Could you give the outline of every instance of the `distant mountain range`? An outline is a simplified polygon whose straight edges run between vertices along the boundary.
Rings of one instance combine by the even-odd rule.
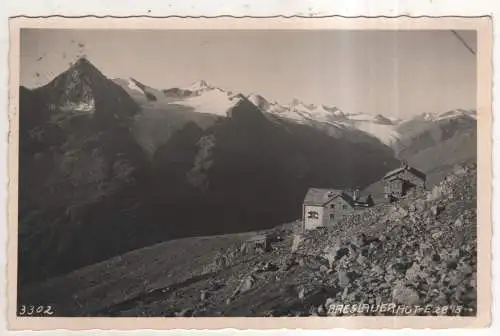
[[[337,107],[318,104],[308,104],[296,99],[288,104],[280,104],[275,101],[269,101],[259,93],[245,95],[247,99],[264,112],[274,117],[288,120],[322,129],[332,136],[337,137],[348,137],[352,140],[361,141],[367,141],[368,137],[377,139],[387,146],[397,149],[404,145],[408,130],[414,126],[417,133],[434,121],[439,122],[461,118],[475,119],[476,110],[455,110],[438,113],[426,113],[405,119],[388,117],[380,114],[374,115],[359,113],[346,113]],[[131,95],[137,103],[151,107],[152,106],[179,105],[194,112],[216,116],[225,116],[226,111],[230,109],[234,92],[210,85],[203,79],[183,88],[174,88],[159,90],[140,84]],[[120,79],[113,80],[126,90],[139,81],[132,79],[126,80]],[[155,99],[146,99],[153,95]],[[416,125],[421,122],[421,126]]]
[[[306,104],[296,100],[287,105],[271,102],[257,94],[243,94],[222,89],[201,81],[184,88],[154,89],[135,79],[109,79],[84,57],[45,86],[31,90],[20,87],[19,259],[20,281],[31,282],[66,272],[156,242],[185,236],[215,234],[268,228],[300,217],[302,201],[308,187],[350,188],[367,186],[398,165],[399,157],[412,158],[417,165],[426,165],[430,157],[435,158],[428,169],[435,169],[441,161],[451,165],[459,156],[451,150],[460,140],[461,160],[474,159],[475,112],[461,110],[443,114],[423,115],[407,120],[397,120],[379,115],[349,114],[335,107]]]

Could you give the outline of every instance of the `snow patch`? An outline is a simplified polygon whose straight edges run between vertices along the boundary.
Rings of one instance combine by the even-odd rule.
[[[127,80],[127,85],[129,89],[140,92],[142,94],[144,94],[144,92],[136,83],[133,79],[129,78]]]
[[[223,116],[227,116],[225,112],[238,103],[239,101],[238,95],[233,96],[229,96],[227,92],[218,89],[214,89],[205,92],[198,96],[192,97],[182,100],[172,102],[179,105],[183,105],[192,109],[196,112],[216,115]]]
[[[399,138],[399,133],[395,129],[394,125],[389,125],[367,122],[359,122],[354,124],[354,127],[377,138],[386,145],[390,146],[396,142]]]

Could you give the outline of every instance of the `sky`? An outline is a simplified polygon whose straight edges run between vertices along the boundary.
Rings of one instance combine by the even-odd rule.
[[[348,113],[382,114],[387,116],[402,118],[421,113],[444,112],[455,108],[476,109],[476,56],[449,30],[408,31],[284,30],[103,30],[23,29],[21,33],[21,58],[20,71],[21,85],[31,88],[43,85],[68,68],[71,62],[84,55],[109,78],[123,78],[132,77],[154,88],[163,89],[186,86],[195,81],[203,79],[211,85],[247,94],[257,93],[269,100],[286,104],[297,98],[307,103],[336,106]],[[468,46],[477,51],[476,31],[456,31]]]

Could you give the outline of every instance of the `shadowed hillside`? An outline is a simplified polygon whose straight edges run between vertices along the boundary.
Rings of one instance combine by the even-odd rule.
[[[254,104],[244,98],[228,112],[229,117],[221,120],[204,132],[193,123],[181,130],[156,153],[153,173],[155,196],[147,205],[152,208],[162,208],[163,212],[152,210],[147,213],[160,215],[150,220],[176,224],[171,229],[178,235],[211,234],[267,228],[300,217],[303,198],[310,186],[337,188],[363,186],[382,176],[385,172],[398,164],[387,147],[365,144],[355,144],[342,139],[335,139],[311,127],[283,121],[279,123],[269,120]]]

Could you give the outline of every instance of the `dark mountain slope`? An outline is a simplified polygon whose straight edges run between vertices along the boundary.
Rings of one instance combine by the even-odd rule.
[[[110,242],[117,226],[127,226],[120,219],[123,211],[132,207],[132,198],[137,198],[137,188],[145,164],[144,154],[129,131],[131,117],[138,112],[138,107],[122,89],[104,76],[87,59],[81,59],[73,66],[45,86],[32,91],[21,88],[20,101],[21,131],[20,139],[19,256],[19,281],[34,281],[44,277],[65,272],[93,261],[101,260],[106,254],[103,250],[114,244]]]
[[[283,121],[279,123],[271,121],[253,104],[244,97],[238,97],[239,101],[228,113],[228,118],[222,119],[213,126],[204,131],[193,125],[187,126],[159,150],[155,158],[154,183],[154,199],[147,204],[152,208],[148,213],[157,215],[152,221],[174,224],[175,233],[181,236],[197,234],[213,234],[227,232],[237,232],[270,227],[300,217],[302,200],[309,187],[330,187],[334,188],[363,186],[379,178],[388,170],[398,165],[389,148],[372,144],[355,144],[345,140],[332,138],[313,128]]]

